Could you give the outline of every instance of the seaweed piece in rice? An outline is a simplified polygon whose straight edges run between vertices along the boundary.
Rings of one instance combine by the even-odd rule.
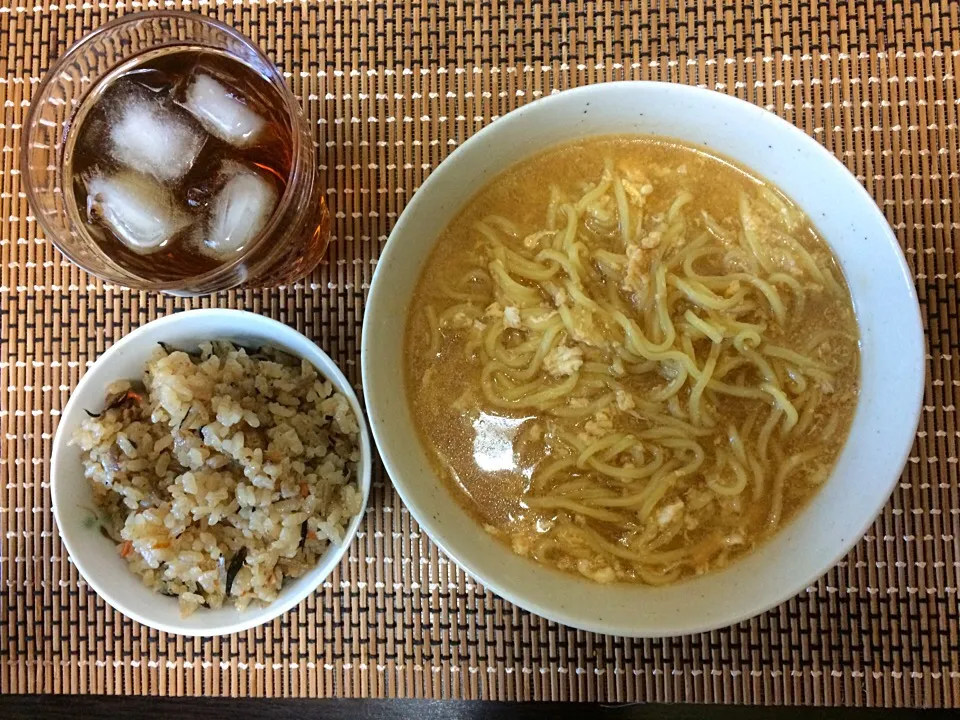
[[[130,383],[130,386],[122,390],[110,394],[106,397],[104,412],[116,409],[124,409],[138,406],[144,402],[145,389],[141,383]]]
[[[247,555],[247,547],[241,547],[233,557],[227,570],[225,589],[225,594],[229,596],[236,576],[242,568]]]
[[[159,345],[166,354],[168,356],[177,352],[181,352],[188,356],[195,364],[202,359],[202,353],[198,350],[184,350],[170,346],[170,345],[162,341],[157,341],[157,345]],[[149,375],[149,370],[145,373]]]
[[[299,367],[301,363],[299,359],[288,353],[273,347],[263,346],[258,351],[263,359],[288,367]]]
[[[87,409],[83,409],[90,419],[98,419],[102,418],[104,414],[112,410],[136,407],[143,403],[145,390],[142,383],[124,383],[128,386],[114,392],[108,392],[105,397],[103,409],[99,413],[95,413]],[[139,389],[135,389],[135,385],[139,387]]]
[[[232,345],[234,350],[238,351],[242,350],[251,360],[262,360],[267,358],[263,351],[264,350],[263,346],[249,346],[233,341],[228,344]]]
[[[194,411],[194,407],[191,405],[183,416],[180,420],[176,427],[176,431],[180,431],[183,427],[184,423],[188,420]],[[188,430],[191,428],[187,428]]]

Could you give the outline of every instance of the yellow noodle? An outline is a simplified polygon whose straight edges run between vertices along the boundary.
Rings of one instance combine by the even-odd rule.
[[[718,344],[723,341],[723,332],[710,323],[697,316],[692,310],[686,310],[684,317],[690,325],[697,329],[714,343]]]
[[[431,305],[425,308],[425,313],[430,336],[427,354],[434,357],[440,350],[441,339],[440,338],[440,327],[435,308]]]
[[[773,273],[768,277],[770,284],[783,284],[789,286],[794,296],[794,300],[793,315],[798,316],[803,315],[806,299],[806,293],[801,283],[794,277],[786,273]]]
[[[527,259],[508,249],[505,249],[505,259],[504,263],[507,270],[510,274],[538,282],[542,282],[548,280],[556,275],[560,271],[560,266],[556,263],[545,265]]]
[[[784,370],[790,382],[794,394],[800,396],[804,396],[807,390],[808,384],[806,379],[802,373],[792,366],[788,365],[784,365]]]
[[[514,373],[514,377],[518,380],[525,381],[529,380],[535,376],[540,370],[543,359],[559,342],[560,328],[552,328],[543,334],[527,367],[523,370]]]
[[[579,224],[580,218],[580,214],[575,207],[569,204],[564,204],[560,208],[564,215],[567,222],[562,233],[558,233],[554,238],[553,249],[558,250],[563,250],[574,242]]]
[[[605,194],[612,184],[612,175],[608,168],[603,174],[601,180],[576,203],[575,207],[578,212],[581,212]]]
[[[635,448],[635,457],[642,462],[643,454],[643,450],[636,438],[631,435],[624,435],[622,440],[603,451],[600,458],[605,462],[609,462],[623,452],[632,448]]]
[[[786,360],[799,367],[804,368],[813,368],[825,371],[830,371],[827,366],[795,351],[768,343],[764,343],[761,350],[764,354]]]
[[[683,368],[679,368],[675,377],[671,380],[662,388],[650,392],[648,397],[657,402],[661,402],[677,395],[685,384],[687,379],[687,371]]]
[[[783,410],[778,407],[774,407],[761,429],[757,443],[760,459],[763,464],[767,463],[769,455],[769,440],[773,430],[779,422],[783,414]]]
[[[556,185],[550,185],[550,198],[546,213],[546,222],[547,228],[553,230],[557,228],[557,224],[559,208],[562,201],[562,195]]]
[[[653,474],[663,465],[663,458],[658,456],[648,464],[638,468],[628,467],[618,467],[591,457],[588,461],[590,468],[612,478],[620,480],[628,480],[632,481],[648,477]]]
[[[721,496],[730,497],[736,496],[742,493],[747,486],[749,479],[746,469],[740,461],[735,458],[729,457],[725,453],[721,453],[725,465],[729,465],[734,474],[734,482],[729,485],[722,482],[715,476],[707,476],[706,483],[709,488]]]
[[[775,287],[756,276],[740,275],[738,278],[757,288],[768,302],[771,309],[778,323],[782,326],[786,324],[786,310],[780,297],[778,292]]]
[[[565,482],[561,482],[551,487],[550,492],[555,495],[562,495],[570,497],[583,498],[603,498],[613,496],[613,491],[605,487],[599,486],[593,482],[589,476],[583,475],[578,475]]]
[[[631,478],[632,480],[646,478],[652,478],[641,489],[634,491],[638,483],[632,483],[627,489],[629,493],[618,497],[602,498],[595,500],[594,504],[604,507],[617,507],[626,508],[640,506],[649,500],[652,492],[657,491],[664,478],[674,473],[680,465],[679,461],[673,460],[666,462],[660,457],[650,464],[650,469],[646,470],[641,478]]]
[[[741,292],[730,298],[725,298],[718,296],[697,280],[684,280],[675,275],[671,274],[668,279],[670,284],[685,294],[690,301],[701,307],[716,310],[728,310],[734,307],[742,301],[744,296]]]
[[[621,180],[618,176],[614,181],[614,191],[617,202],[618,212],[618,222],[621,235],[621,239],[624,245],[628,245],[631,239],[630,228],[630,213],[625,191]]]
[[[702,395],[709,382],[719,356],[719,344],[714,344],[711,348],[710,354],[705,364],[702,375],[696,382],[690,393],[689,402],[689,408],[692,424],[696,426],[710,425],[710,422],[706,422],[700,406]]]
[[[477,292],[473,293],[454,290],[444,285],[440,285],[440,291],[443,295],[452,300],[457,300],[467,302],[485,302],[489,300],[491,296],[488,292]]]
[[[500,336],[506,328],[505,327],[502,320],[497,319],[489,324],[486,329],[484,335],[484,348],[486,353],[489,358],[497,357],[498,353],[498,341]]]
[[[796,409],[780,388],[768,382],[759,385],[761,389],[771,395],[779,408],[784,412],[785,430],[788,432],[796,425],[799,419],[799,415]]]
[[[745,346],[740,348],[735,341],[734,344],[744,357],[752,363],[758,370],[767,383],[774,384],[778,382],[777,374],[771,366],[761,355]]]
[[[511,278],[507,272],[503,262],[498,259],[490,263],[490,272],[497,282],[502,296],[507,299],[513,304],[522,307],[539,304],[540,295],[536,290],[522,285]]]
[[[495,227],[509,236],[515,239],[519,239],[521,235],[520,231],[514,223],[505,217],[498,215],[489,215],[484,218],[484,222]]]
[[[742,194],[740,200],[741,240],[746,248],[752,255],[763,270],[769,273],[773,270],[772,262],[769,258],[767,253],[762,251],[762,245],[760,241],[753,230],[753,222],[750,214],[747,197]]]
[[[710,240],[709,233],[701,233],[697,238],[685,243],[677,253],[671,256],[666,264],[667,268],[672,271],[682,265],[685,275],[698,280],[701,278],[692,267],[694,261],[719,252],[716,248],[704,247]]]
[[[594,312],[602,313],[604,311],[599,304],[592,299],[586,296],[581,288],[576,285],[573,281],[568,281],[563,285],[569,296],[577,304]]]
[[[763,497],[765,489],[765,473],[759,461],[754,456],[748,457],[748,464],[750,468],[753,480],[753,499],[758,500]]]
[[[730,445],[735,457],[742,463],[746,463],[748,462],[746,450],[742,439],[735,426],[731,424],[727,429],[727,435]]]
[[[708,389],[713,390],[719,393],[745,399],[764,399],[769,396],[761,390],[753,388],[729,384],[718,380],[714,378],[709,381],[707,385]]]
[[[662,474],[659,478],[654,477],[644,494],[646,495],[637,512],[638,516],[643,520],[648,518],[657,504],[661,501],[666,494],[674,485],[679,477],[676,471]]]
[[[600,439],[596,440],[588,445],[580,454],[577,460],[577,466],[581,468],[585,468],[589,459],[594,455],[612,446],[620,443],[624,438],[623,434],[611,433]]]
[[[555,461],[534,476],[533,483],[533,488],[544,488],[548,482],[562,472],[575,466],[575,459],[568,458]]]
[[[727,231],[721,227],[720,223],[706,210],[701,210],[701,216],[707,229],[716,236],[716,238],[727,243],[729,242],[729,235]]]
[[[620,514],[598,508],[591,507],[583,503],[570,499],[553,496],[536,498],[527,498],[525,502],[532,508],[562,508],[583,516],[606,522],[623,523],[625,518]]]
[[[785,460],[780,466],[776,472],[771,490],[771,504],[767,523],[775,528],[779,523],[782,512],[784,487],[786,479],[804,464],[816,458],[823,453],[821,448],[817,447],[798,453]]]
[[[829,442],[832,438],[836,430],[839,423],[839,413],[835,410],[831,415],[830,419],[824,427],[820,435],[822,442]]]

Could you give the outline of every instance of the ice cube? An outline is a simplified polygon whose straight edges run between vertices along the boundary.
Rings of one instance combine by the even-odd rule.
[[[246,147],[255,141],[266,124],[265,120],[252,110],[226,87],[208,75],[201,74],[196,77],[187,90],[184,106],[203,126],[207,131],[224,141],[238,147]]]
[[[182,117],[163,106],[157,101],[134,99],[122,107],[110,130],[111,154],[117,161],[133,170],[150,175],[164,182],[172,182],[180,179],[193,165],[206,139],[202,132],[193,126],[189,117]]]
[[[161,247],[189,224],[189,218],[177,209],[169,192],[159,184],[145,177],[129,171],[124,171],[112,176],[97,174],[86,179],[88,222],[105,224],[120,241],[136,252],[149,253]]]
[[[229,255],[241,249],[263,229],[277,205],[277,191],[274,186],[255,171],[231,163],[225,168],[228,178],[213,200],[211,214],[203,244],[208,254],[218,257]]]

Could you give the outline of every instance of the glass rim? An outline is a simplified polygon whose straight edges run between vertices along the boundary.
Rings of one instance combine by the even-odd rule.
[[[292,164],[284,190],[266,225],[240,256],[226,264],[184,280],[162,281],[146,281],[113,263],[128,278],[119,280],[104,277],[76,258],[59,237],[60,233],[50,227],[44,214],[38,212],[36,219],[47,239],[69,260],[85,272],[106,282],[145,291],[177,291],[183,289],[184,282],[201,287],[216,285],[218,280],[229,276],[274,233],[290,206],[303,172],[301,165],[302,145],[306,140],[299,131],[303,118],[301,105],[279,69],[265,54],[254,41],[226,23],[200,14],[177,10],[148,10],[130,13],[110,20],[75,41],[49,68],[31,96],[31,103],[25,122],[20,156],[24,190],[30,209],[39,207],[36,189],[28,171],[28,156],[41,105],[32,101],[41,96],[60,74],[62,68],[70,62],[94,40],[106,32],[117,27],[153,19],[174,18],[211,26],[224,32],[250,50],[265,64],[270,76],[267,80],[280,91],[291,126]],[[146,48],[143,53],[157,48],[191,45],[190,41],[176,40],[172,42],[158,43]],[[55,172],[62,175],[62,144],[56,155]],[[64,140],[74,113],[65,122]],[[198,294],[209,294],[216,291],[201,290]]]

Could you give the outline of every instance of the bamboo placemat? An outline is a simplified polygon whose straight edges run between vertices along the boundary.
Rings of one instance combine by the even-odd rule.
[[[956,2],[741,2],[541,2],[326,3],[232,0],[59,4],[6,0],[0,8],[0,170],[0,605],[0,692],[374,696],[960,706],[960,500],[956,403],[960,388],[955,243],[960,231],[958,137],[960,11]],[[379,468],[366,520],[339,571],[300,607],[259,630],[217,639],[184,640],[147,630],[107,608],[78,576],[59,543],[49,504],[49,451],[59,412],[85,368],[116,338],[157,316],[193,306],[240,307],[275,317],[309,334],[359,383],[357,339],[368,282],[391,225],[421,181],[452,149],[489,121],[556,89],[616,79],[652,79],[695,84],[750,100],[797,124],[842,159],[876,199],[894,228],[914,272],[929,339],[927,403],[907,471],[880,519],[846,559],[802,595],[752,621],[710,634],[652,641],[590,635],[547,622],[486,593],[423,537]],[[124,10],[162,6],[212,14],[254,38],[285,72],[316,128],[336,234],[325,262],[311,278],[292,287],[221,294],[191,301],[107,287],[71,267],[37,232],[20,184],[18,149],[31,92],[51,62],[74,40]]]

